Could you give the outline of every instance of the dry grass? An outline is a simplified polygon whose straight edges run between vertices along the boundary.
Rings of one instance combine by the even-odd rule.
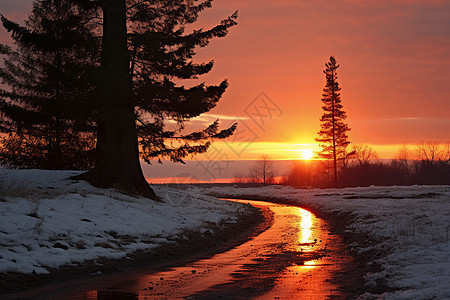
[[[10,198],[27,198],[34,193],[29,187],[26,182],[14,179],[11,179],[6,176],[3,170],[0,174],[0,201],[5,202]]]

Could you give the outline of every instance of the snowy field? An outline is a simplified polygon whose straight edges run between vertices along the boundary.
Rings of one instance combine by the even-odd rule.
[[[382,269],[379,273],[366,274],[366,285],[374,285],[378,278],[385,278],[389,286],[397,291],[378,295],[366,293],[361,299],[450,299],[450,246],[449,237],[450,215],[450,186],[375,187],[336,189],[298,189],[276,186],[257,188],[243,188],[221,187],[205,189],[194,189],[190,191],[226,196],[230,198],[250,196],[269,197],[294,201],[300,205],[306,205],[325,212],[350,212],[355,216],[354,221],[346,230],[367,235],[371,241],[371,246],[363,242],[350,245],[358,254],[374,250],[382,255],[376,262],[382,265]]]
[[[170,241],[185,230],[205,231],[204,227],[222,221],[235,222],[239,213],[246,209],[240,204],[221,201],[212,197],[160,187],[154,189],[164,203],[159,203],[143,198],[136,198],[119,193],[114,190],[103,190],[95,188],[82,181],[75,181],[67,178],[79,173],[66,171],[15,170],[0,169],[0,273],[14,272],[25,273],[48,273],[48,268],[55,268],[65,265],[76,265],[83,261],[102,257],[111,258],[122,258],[138,249],[151,249]]]

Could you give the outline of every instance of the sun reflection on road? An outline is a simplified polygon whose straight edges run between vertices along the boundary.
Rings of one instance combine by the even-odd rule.
[[[299,216],[301,220],[300,223],[299,240],[300,244],[311,243],[310,238],[312,234],[313,216],[309,211],[303,209],[299,209]]]
[[[308,260],[300,260],[292,265],[287,267],[279,276],[279,278],[272,290],[256,298],[257,300],[282,299],[311,299],[342,298],[337,288],[337,286],[329,281],[334,271],[340,267],[334,258],[329,255],[324,255],[328,244],[334,247],[339,247],[335,236],[329,234],[323,221],[310,212],[304,209],[296,207],[290,207],[289,213],[292,217],[291,221],[294,225],[295,231],[292,242],[292,250],[301,253],[299,257],[302,257]]]
[[[311,260],[309,261],[305,261],[302,266],[299,266],[303,269],[310,269],[315,268],[317,264],[317,260]]]
[[[249,295],[254,299],[313,299],[340,298],[341,294],[330,280],[336,270],[341,269],[347,258],[336,254],[342,253],[335,250],[344,247],[338,236],[331,235],[327,228],[326,223],[307,210],[298,207],[246,200],[233,200],[237,202],[250,203],[255,207],[270,209],[274,216],[273,224],[268,229],[246,242],[227,251],[177,267],[163,270],[158,272],[140,273],[126,278],[126,283],[110,285],[104,290],[84,292],[82,299],[113,299],[109,296],[127,296],[131,299],[180,299],[199,296],[208,299],[216,299],[218,295],[228,299],[243,298]]]

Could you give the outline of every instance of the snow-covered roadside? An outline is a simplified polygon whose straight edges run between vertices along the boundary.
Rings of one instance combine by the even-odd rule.
[[[381,255],[375,262],[382,266],[380,272],[365,275],[367,286],[375,285],[376,280],[380,278],[385,279],[390,287],[394,288],[395,292],[386,292],[381,295],[366,293],[360,297],[364,299],[450,299],[450,243],[449,239],[450,215],[450,186],[375,187],[336,189],[296,189],[288,187],[274,186],[269,187],[252,188],[217,187],[205,189],[190,189],[191,192],[212,194],[221,196],[238,197],[252,196],[282,199],[311,207],[320,211],[331,213],[351,212],[354,217],[354,222],[345,230],[358,234],[364,234],[370,238],[370,246],[364,241],[356,242],[350,245],[356,253],[363,255],[368,251],[375,251]]]
[[[236,222],[238,214],[245,211],[245,207],[237,203],[227,202],[199,194],[161,187],[154,187],[156,193],[164,202],[158,203],[147,199],[128,196],[111,189],[107,190],[98,189],[82,181],[75,181],[67,178],[79,173],[70,171],[16,170],[0,169],[0,273],[14,272],[43,274],[48,273],[48,268],[57,268],[63,265],[76,265],[81,262],[102,257],[109,258],[122,258],[139,249],[149,250],[172,240],[186,230],[201,232],[206,231],[205,227],[222,222]]]

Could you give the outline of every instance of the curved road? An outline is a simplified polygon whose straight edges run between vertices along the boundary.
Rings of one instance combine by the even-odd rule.
[[[296,207],[257,201],[239,200],[231,200],[250,204],[256,207],[266,207],[274,212],[274,223],[269,229],[247,242],[226,252],[215,255],[208,259],[201,260],[163,272],[151,273],[139,272],[106,279],[99,278],[98,286],[87,290],[79,289],[68,293],[68,290],[52,291],[50,295],[41,295],[37,297],[49,296],[53,299],[214,299],[321,299],[342,297],[331,279],[334,271],[342,270],[351,258],[336,249],[344,248],[340,237],[330,233],[325,223],[306,210]]]

